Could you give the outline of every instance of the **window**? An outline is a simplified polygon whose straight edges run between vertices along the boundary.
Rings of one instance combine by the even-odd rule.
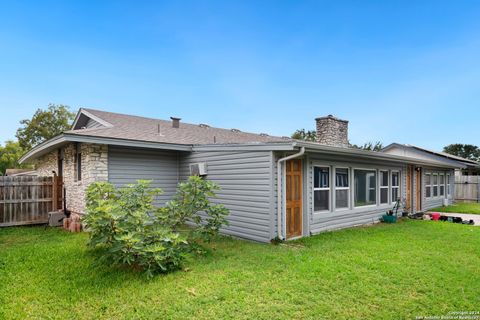
[[[429,198],[431,197],[431,174],[426,174],[425,177],[425,185],[426,191],[425,189],[426,197]]]
[[[349,207],[349,168],[336,168],[335,171],[335,208],[341,209]]]
[[[447,187],[447,196],[450,196],[451,195],[450,182],[450,174],[447,174],[446,179],[448,180],[446,181]]]
[[[399,172],[392,172],[392,202],[397,202],[400,196],[399,190],[400,186],[400,176]]]
[[[330,210],[330,167],[314,167],[314,212],[321,211],[326,211]]]
[[[438,174],[433,174],[433,197],[437,197],[438,195]]]
[[[74,177],[75,181],[81,181],[82,177],[82,170],[81,172],[82,167],[81,160],[82,160],[81,153],[81,144],[77,144],[74,156]]]
[[[354,169],[354,203],[356,207],[376,204],[376,181],[377,179],[375,170],[364,170]]]
[[[444,196],[445,182],[445,178],[444,174],[440,174],[439,177],[439,184],[440,182],[439,188],[440,192],[440,196]]]
[[[388,178],[389,172],[387,171],[380,171],[380,202],[381,204],[385,204],[388,203],[389,182],[389,176]]]

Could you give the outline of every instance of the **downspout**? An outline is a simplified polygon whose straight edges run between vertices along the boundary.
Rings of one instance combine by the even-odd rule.
[[[277,227],[277,231],[278,237],[283,241],[286,237],[281,233],[283,232],[282,219],[284,209],[282,206],[282,201],[283,199],[281,189],[283,179],[280,179],[281,175],[282,177],[281,163],[301,156],[305,153],[305,147],[301,147],[300,151],[298,153],[287,156],[283,158],[277,159]]]

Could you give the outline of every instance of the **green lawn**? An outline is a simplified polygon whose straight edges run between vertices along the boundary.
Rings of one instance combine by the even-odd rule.
[[[390,225],[383,224],[322,234],[285,245],[276,246],[224,238],[213,243],[207,256],[189,260],[185,270],[148,280],[141,274],[95,263],[93,255],[86,250],[87,234],[71,234],[58,229],[46,229],[42,227],[0,228],[0,319],[24,318],[53,319],[148,319],[152,318],[169,319],[309,319],[410,318],[422,315],[441,316],[453,311],[480,311],[480,228],[457,224],[426,221],[406,221]]]
[[[457,213],[479,214],[480,214],[480,203],[456,203],[456,204],[448,206],[435,208],[430,210],[428,211],[431,211]]]

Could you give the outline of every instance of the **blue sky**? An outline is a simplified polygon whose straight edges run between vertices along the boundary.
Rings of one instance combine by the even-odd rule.
[[[162,118],[179,115],[184,121],[279,135],[289,135],[297,128],[314,128],[314,117],[331,114],[350,121],[350,141],[356,144],[371,141],[411,143],[438,150],[452,142],[480,144],[480,1],[180,1],[13,1],[0,3],[0,142],[13,137],[21,119],[30,117],[37,108],[53,103],[66,104],[75,109],[85,107]]]

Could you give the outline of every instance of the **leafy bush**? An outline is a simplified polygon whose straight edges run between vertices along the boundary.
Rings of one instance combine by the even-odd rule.
[[[194,250],[198,251],[201,246],[200,240],[208,241],[217,234],[222,225],[227,225],[226,217],[228,210],[222,205],[212,204],[209,199],[215,196],[215,191],[219,189],[217,185],[199,177],[191,176],[188,181],[179,184],[176,195],[162,208],[156,208],[153,204],[154,199],[162,193],[161,188],[150,188],[151,181],[140,180],[136,183],[117,188],[107,182],[94,182],[87,188],[86,197],[87,215],[83,220],[90,235],[89,246],[103,248],[104,259],[118,265],[128,265],[144,270],[150,277],[156,272],[168,272],[179,268],[187,255]],[[185,224],[191,224],[192,228],[184,228]]]

